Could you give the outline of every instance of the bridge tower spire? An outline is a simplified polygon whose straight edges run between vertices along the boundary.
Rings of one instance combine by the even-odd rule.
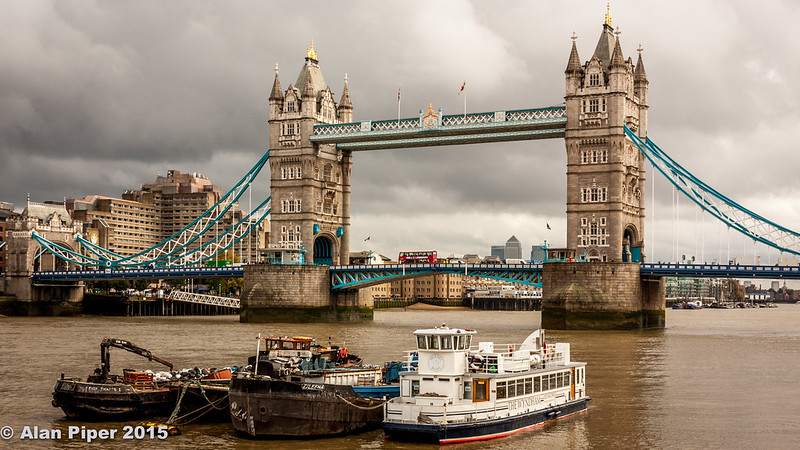
[[[645,158],[626,137],[624,131],[625,124],[643,138],[647,132],[647,81],[640,53],[635,68],[630,57],[626,60],[623,55],[618,31],[614,33],[608,12],[593,56],[581,66],[574,37],[572,49],[565,74],[567,123],[565,137],[567,156],[567,247],[575,249],[578,256],[594,261],[644,261],[645,175]]]
[[[277,68],[272,91],[269,98],[270,108],[269,126],[272,211],[270,225],[270,243],[286,247],[303,247],[306,251],[306,263],[347,264],[349,260],[349,227],[350,177],[352,159],[350,150],[338,150],[334,144],[316,144],[310,141],[314,124],[333,124],[351,121],[353,108],[345,80],[342,104],[338,106],[330,87],[326,84],[319,65],[318,55],[312,41],[296,81],[282,93]]]

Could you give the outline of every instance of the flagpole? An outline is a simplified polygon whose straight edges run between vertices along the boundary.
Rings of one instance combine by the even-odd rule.
[[[463,94],[464,96],[464,118],[466,123],[466,93],[465,88],[466,82],[465,80],[462,84],[461,88],[459,90],[458,94],[459,96]]]
[[[397,121],[399,125],[400,116],[401,98],[401,85],[399,85],[398,88],[398,106]]]

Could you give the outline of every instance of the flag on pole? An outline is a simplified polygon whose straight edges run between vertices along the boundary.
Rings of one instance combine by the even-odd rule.
[[[458,95],[461,95],[463,92],[464,91],[466,82],[464,81],[462,84],[462,85],[459,90]]]
[[[548,222],[547,224],[546,222],[546,226],[548,230],[551,230],[551,228]]]

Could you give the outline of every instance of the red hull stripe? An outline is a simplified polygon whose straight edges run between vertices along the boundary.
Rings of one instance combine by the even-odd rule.
[[[465,438],[449,439],[444,439],[440,440],[440,444],[448,444],[479,441],[503,437],[523,431],[537,428],[543,426],[549,422],[553,422],[565,419],[587,411],[587,408],[574,413],[555,419],[535,424],[525,427],[505,432]]]

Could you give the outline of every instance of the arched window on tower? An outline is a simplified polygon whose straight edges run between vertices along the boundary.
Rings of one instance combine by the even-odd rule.
[[[325,164],[324,168],[323,169],[323,180],[327,182],[331,182],[332,180],[332,165],[330,164]]]

